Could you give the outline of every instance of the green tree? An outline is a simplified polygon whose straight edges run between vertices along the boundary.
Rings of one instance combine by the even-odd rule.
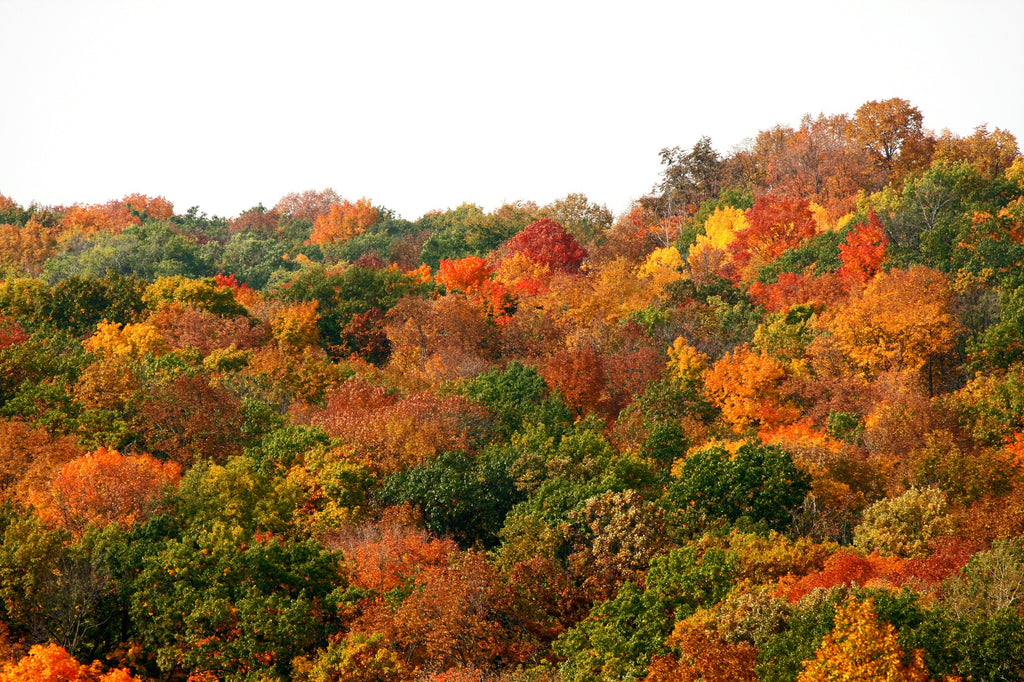
[[[670,486],[663,501],[684,533],[698,531],[719,520],[734,524],[742,520],[772,530],[785,530],[791,522],[792,515],[802,503],[810,487],[810,475],[797,469],[790,454],[777,446],[764,446],[748,441],[733,455],[721,446],[708,447],[692,454],[684,461],[677,481]]]
[[[699,607],[709,607],[723,598],[731,587],[734,570],[732,557],[718,549],[708,550],[701,555],[691,547],[682,547],[653,560],[642,589],[632,582],[625,582],[614,599],[598,604],[586,619],[569,630],[554,642],[553,651],[566,660],[560,667],[561,679],[576,682],[610,680],[638,680],[644,677],[652,655],[666,653],[664,642],[675,623],[690,615]]]
[[[327,635],[338,627],[337,596],[346,585],[337,556],[311,541],[291,542],[268,536],[255,536],[236,525],[217,522],[205,528],[198,528],[177,539],[168,540],[159,552],[145,559],[135,585],[131,610],[143,642],[155,652],[158,666],[164,675],[198,672],[213,673],[226,681],[264,679],[283,680],[294,678],[293,660],[302,654],[327,645]]]

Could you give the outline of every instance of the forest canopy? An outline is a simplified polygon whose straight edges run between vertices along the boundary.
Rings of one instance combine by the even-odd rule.
[[[796,127],[775,124],[726,154],[707,138],[661,150],[662,173],[622,216],[578,193],[542,206],[524,199],[487,211],[471,202],[408,220],[365,197],[346,197],[331,189],[300,191],[226,219],[136,193],[96,205],[42,206],[0,196],[0,680],[596,681],[601,680],[1016,680],[1024,669],[1024,158],[1012,133],[982,125],[966,136],[926,129],[922,112],[905,99],[867,102],[850,114],[805,116]]]

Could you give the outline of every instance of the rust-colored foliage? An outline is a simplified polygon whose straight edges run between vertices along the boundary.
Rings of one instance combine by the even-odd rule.
[[[584,595],[582,590],[557,560],[542,556],[535,556],[528,560],[517,562],[507,573],[506,580],[513,590],[513,609],[517,619],[528,635],[541,642],[551,642],[567,629],[586,616],[591,603]]]
[[[0,314],[0,350],[21,344],[28,340],[29,336],[17,321],[11,319]]]
[[[565,350],[554,353],[539,369],[540,373],[550,387],[559,391],[566,402],[580,417],[590,412],[603,412],[608,406],[604,389],[606,381],[606,375],[603,356],[591,348],[583,348],[576,350]]]
[[[310,243],[323,245],[343,242],[362,233],[370,226],[377,222],[380,217],[377,210],[367,198],[363,198],[353,203],[347,200],[332,204],[328,213],[317,217],[314,221],[312,233],[310,237]]]
[[[158,387],[147,397],[140,408],[138,429],[149,451],[163,454],[184,466],[188,466],[197,459],[206,458],[222,461],[232,455],[241,454],[243,416],[239,399],[225,389],[211,385],[207,377],[197,375],[177,377]]]
[[[385,510],[379,521],[370,521],[341,529],[326,541],[331,549],[341,550],[348,564],[352,586],[382,594],[403,585],[429,566],[442,565],[458,552],[457,544],[449,539],[437,539],[424,530],[408,507],[395,507]]]
[[[873,165],[870,157],[850,135],[849,118],[845,115],[812,117],[808,115],[803,118],[799,129],[782,128],[771,134],[758,136],[756,148],[765,176],[761,185],[781,194],[806,198],[841,213],[852,209],[857,192],[870,187]]]
[[[415,578],[412,592],[394,613],[392,619],[395,643],[404,650],[408,660],[429,670],[439,671],[455,667],[490,666],[499,661],[510,663],[525,661],[534,648],[530,643],[518,641],[518,634],[508,628],[511,605],[511,592],[503,583],[499,575],[482,554],[470,551],[455,557],[451,562],[428,567]]]
[[[228,228],[233,233],[247,231],[267,233],[273,233],[277,231],[281,214],[276,210],[266,210],[261,205],[243,212],[237,217],[228,222]]]
[[[881,101],[869,101],[862,105],[855,114],[851,126],[851,135],[870,155],[878,170],[879,176],[875,182],[880,187],[890,181],[899,182],[909,172],[926,168],[931,158],[934,142],[925,133],[923,126],[923,117],[919,109],[900,97]]]
[[[822,570],[808,574],[796,580],[784,577],[779,583],[778,593],[794,603],[813,590],[819,588],[826,589],[842,585],[875,586],[891,585],[897,571],[901,569],[903,561],[899,559],[882,557],[876,552],[864,557],[849,550],[840,550],[827,559]]]
[[[698,619],[686,619],[677,623],[672,633],[666,641],[666,645],[678,651],[678,655],[654,656],[645,682],[757,682],[758,678],[755,669],[757,661],[757,649],[745,642],[734,643],[728,642],[717,632],[702,625]]]
[[[843,296],[844,292],[840,281],[834,273],[816,274],[811,270],[800,273],[780,273],[775,283],[766,284],[756,281],[751,284],[749,291],[751,297],[770,312],[783,312],[795,305],[809,304],[818,309],[829,308]]]
[[[461,291],[473,301],[482,305],[489,315],[493,317],[505,315],[512,306],[512,297],[507,287],[500,282],[493,280],[494,270],[486,260],[475,256],[470,256],[462,259],[454,260],[442,259],[436,277],[437,282],[450,290]],[[529,286],[521,279],[514,279],[513,288],[529,291]]]
[[[43,487],[55,471],[68,462],[84,454],[74,439],[66,436],[53,436],[44,429],[19,420],[2,419],[0,423],[0,499],[8,500],[16,496],[23,496],[29,489]]]
[[[534,261],[547,266],[554,270],[566,272],[576,272],[587,255],[586,250],[582,248],[573,236],[557,221],[546,218],[531,223],[503,245],[502,250],[505,257],[510,257],[518,253],[522,253]]]
[[[930,544],[931,553],[928,557],[908,559],[890,575],[889,579],[897,586],[907,585],[916,589],[934,589],[944,581],[960,571],[975,553],[982,550],[983,546],[978,539],[955,536],[948,536],[933,540]]]
[[[392,347],[389,368],[410,389],[436,385],[443,381],[474,376],[489,368],[496,357],[498,331],[482,301],[472,299],[461,293],[451,293],[433,300],[410,297],[403,299],[386,314],[385,331]]]
[[[489,427],[486,413],[479,407],[460,397],[442,397],[427,391],[414,393],[406,397],[399,397],[359,379],[350,379],[329,393],[325,408],[313,414],[311,423],[321,426],[331,435],[340,438],[353,449],[355,458],[380,476],[426,462],[443,451],[468,451],[474,448]]]
[[[30,499],[38,514],[49,526],[66,528],[79,535],[88,526],[105,526],[113,522],[128,527],[143,522],[158,508],[160,500],[168,488],[176,485],[181,475],[181,466],[173,462],[162,462],[148,455],[122,455],[116,450],[101,448],[69,462],[60,468],[47,487],[30,493]]]
[[[233,347],[240,350],[258,348],[266,338],[266,330],[262,325],[245,316],[222,316],[206,311],[174,304],[169,304],[162,307],[147,319],[147,323],[155,327],[170,350],[196,349],[205,357],[215,350]]]
[[[52,644],[33,646],[27,654],[17,662],[4,666],[0,673],[0,682],[134,682],[137,678],[133,677],[127,669],[119,668],[104,673],[102,664],[96,660],[90,665],[81,664],[62,647]]]

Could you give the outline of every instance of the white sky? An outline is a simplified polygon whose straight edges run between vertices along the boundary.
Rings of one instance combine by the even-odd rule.
[[[0,0],[0,192],[24,204],[99,203],[135,192],[166,196],[181,213],[194,204],[210,215],[233,216],[260,202],[269,207],[288,192],[331,187],[350,200],[366,196],[412,220],[429,210],[475,201],[489,211],[506,201],[525,199],[543,204],[577,191],[619,213],[658,180],[660,148],[691,145],[706,134],[721,153],[773,124],[797,125],[803,113],[853,113],[863,102],[901,96],[920,108],[929,129],[969,134],[979,123],[1008,129],[1024,143],[1024,0],[966,0],[656,1],[635,0],[611,2],[394,0],[326,1],[302,0]]]

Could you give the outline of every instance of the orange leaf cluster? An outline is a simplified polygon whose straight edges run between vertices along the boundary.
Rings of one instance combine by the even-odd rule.
[[[27,655],[15,663],[5,666],[0,672],[0,682],[135,682],[136,678],[131,675],[127,669],[120,668],[104,673],[100,661],[95,661],[90,665],[79,664],[64,648],[54,644],[33,646]]]
[[[380,521],[365,523],[343,529],[329,539],[331,547],[342,551],[350,568],[350,579],[353,586],[382,594],[402,585],[414,578],[427,567],[446,563],[459,550],[455,542],[449,539],[437,539],[416,524],[408,508],[399,507],[386,509]]]
[[[353,448],[355,458],[380,476],[423,463],[443,451],[470,451],[475,441],[488,427],[489,421],[484,411],[465,399],[457,397],[441,397],[431,392],[417,392],[405,397],[389,394],[385,390],[358,379],[350,379],[328,394],[326,407],[313,415],[312,422]]]
[[[377,222],[381,217],[368,198],[362,198],[354,203],[344,200],[339,203],[332,204],[329,211],[324,215],[318,215],[314,221],[313,229],[310,239],[310,243],[323,245],[343,242],[362,233],[370,226]]]
[[[118,451],[101,448],[69,462],[60,468],[46,489],[35,491],[29,496],[38,514],[48,525],[63,527],[79,533],[89,526],[105,526],[114,522],[127,527],[144,521],[157,507],[165,491],[180,480],[182,468],[174,462],[162,462],[148,455],[132,456],[121,455]]]
[[[815,589],[826,589],[842,585],[873,586],[883,586],[892,585],[896,572],[904,565],[901,559],[881,557],[877,552],[864,556],[845,550],[840,550],[827,559],[823,569],[795,580],[790,576],[779,581],[778,593],[794,603]]]

